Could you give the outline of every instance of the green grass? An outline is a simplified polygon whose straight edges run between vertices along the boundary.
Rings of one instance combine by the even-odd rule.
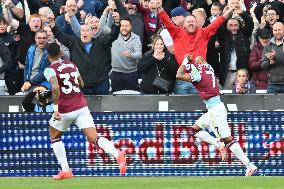
[[[55,181],[50,178],[43,177],[15,178],[0,177],[0,189],[185,189],[189,188],[196,189],[284,189],[284,177],[262,177],[257,177],[80,177],[59,181]]]

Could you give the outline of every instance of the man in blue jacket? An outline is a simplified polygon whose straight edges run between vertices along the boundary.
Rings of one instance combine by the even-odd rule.
[[[37,93],[32,90],[36,87],[41,86],[42,86],[49,90],[50,86],[44,76],[44,70],[49,66],[50,62],[48,61],[46,48],[47,46],[47,35],[46,31],[42,30],[40,30],[36,32],[35,37],[36,44],[31,46],[28,50],[27,54],[26,59],[24,74],[24,83],[21,89],[22,92],[27,92],[27,94],[23,100],[22,104],[26,112],[33,112],[34,110],[35,104],[32,103],[33,99]]]

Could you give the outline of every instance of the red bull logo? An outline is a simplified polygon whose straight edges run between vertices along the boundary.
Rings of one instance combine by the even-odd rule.
[[[176,124],[172,125],[166,129],[166,125],[159,123],[150,128],[153,131],[149,131],[138,137],[133,134],[128,137],[130,138],[119,139],[115,139],[115,147],[118,148],[124,149],[127,155],[127,163],[131,164],[137,161],[146,164],[163,164],[170,161],[173,164],[193,164],[201,161],[210,165],[217,165],[221,163],[220,151],[214,146],[204,142],[197,142],[191,131],[191,125],[184,125]],[[87,161],[89,165],[93,165],[99,162],[95,161],[102,161],[105,165],[105,163],[109,164],[113,163],[110,157],[101,149],[92,144],[87,143]],[[236,125],[230,123],[231,132],[236,141],[238,141],[241,147],[245,150],[245,145],[246,141],[245,136],[245,124],[241,123]],[[98,133],[111,140],[111,131],[109,127],[97,126]],[[233,154],[228,150],[228,156],[227,163],[231,164],[233,161]],[[153,133],[150,137],[147,133],[149,132]]]
[[[264,140],[263,141],[263,146],[264,148],[269,150],[263,157],[262,159],[266,160],[270,158],[271,157],[275,156],[279,156],[284,153],[284,138],[282,138],[278,140],[268,142],[271,138],[271,137],[270,133],[267,132],[263,133],[263,135]]]

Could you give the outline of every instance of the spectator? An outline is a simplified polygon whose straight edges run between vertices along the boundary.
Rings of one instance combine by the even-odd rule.
[[[196,28],[196,20],[194,16],[190,15],[186,17],[183,27],[178,27],[174,25],[166,14],[163,10],[161,6],[159,6],[159,15],[163,23],[170,33],[173,39],[174,43],[174,49],[176,60],[180,66],[186,54],[191,54],[194,60],[197,55],[199,55],[205,58],[207,50],[206,46],[208,41],[211,37],[225,20],[229,15],[233,11],[230,9],[226,9],[222,17],[221,16],[214,22],[205,28]]]
[[[206,21],[207,16],[205,10],[202,8],[196,8],[198,9],[194,9],[192,12],[192,15],[195,16],[195,17],[197,21],[197,28],[201,28],[208,25],[208,23],[205,23]]]
[[[260,0],[257,4],[257,5],[254,11],[257,19],[258,19],[259,22],[261,22],[261,17],[266,15],[263,14],[266,13],[265,9],[267,9],[271,7],[272,9],[277,11],[277,12],[281,19],[283,15],[279,15],[279,13],[283,14],[284,12],[284,6],[283,2],[279,1],[262,0]]]
[[[273,26],[273,36],[274,36],[270,41],[270,43],[266,46],[265,46],[262,57],[262,68],[268,71],[268,82],[267,93],[284,93],[284,53],[283,46],[284,28],[283,23],[279,22],[276,22]]]
[[[49,22],[48,17],[52,16],[53,18],[54,16],[54,15],[52,11],[49,7],[41,7],[38,12],[40,13],[38,13],[41,17],[42,25],[45,26],[45,25],[49,25]]]
[[[0,16],[0,37],[8,48],[9,49],[9,53],[11,60],[11,64],[7,64],[8,67],[5,68],[5,78],[4,76],[6,86],[8,90],[9,95],[13,95],[20,91],[21,87],[23,83],[23,74],[21,69],[18,69],[18,65],[16,60],[17,46],[17,42],[14,38],[13,34],[7,32],[8,24],[7,20],[2,16]]]
[[[177,79],[175,83],[175,91],[174,89],[175,94],[179,94],[183,95],[190,94],[196,94],[197,92],[197,91],[191,82],[188,82]],[[189,14],[189,13],[185,11],[183,7],[175,7],[171,12],[171,18],[175,25],[178,26],[183,26],[185,19]],[[172,45],[167,45],[167,49],[168,48],[170,52],[174,53],[173,39],[172,38],[170,35],[170,34],[166,28],[160,32],[162,36],[166,35],[163,33],[167,32],[172,43]],[[165,37],[162,38],[165,39]]]
[[[30,13],[33,14],[38,14],[39,9],[42,7],[49,7],[52,11],[55,17],[57,17],[59,14],[59,10],[60,12],[59,6],[55,0],[27,0],[28,6],[29,4]]]
[[[95,38],[99,36],[101,32],[100,29],[99,20],[96,16],[92,16],[90,13],[89,15],[87,15],[85,19],[85,23],[82,25],[87,25],[91,27],[92,33],[93,38]],[[70,20],[71,26],[72,29],[76,36],[79,37],[81,36],[80,31],[81,26],[78,20],[75,15],[76,13],[74,9],[67,9],[67,11],[65,17],[68,20]],[[111,28],[110,31],[104,33],[107,34],[111,33]],[[116,21],[119,22],[119,20]]]
[[[59,27],[60,31],[69,35],[76,36],[74,31],[72,29],[71,25],[70,21],[71,22],[66,12],[74,12],[74,15],[77,14],[78,8],[75,0],[67,0],[64,9],[63,15],[61,15],[57,17],[55,17],[56,21],[56,25]],[[78,27],[78,30],[80,30],[80,27]]]
[[[195,88],[191,82],[188,82],[176,79],[174,92],[175,94],[179,94],[183,95],[188,94],[196,94],[197,92]],[[171,12],[171,19],[176,26],[183,26],[186,16],[190,15],[188,14],[183,7],[175,7]],[[174,43],[172,38],[167,28],[163,27],[162,27],[158,33],[159,33],[162,38],[164,43],[166,47],[170,53],[174,54]]]
[[[28,24],[24,24],[14,19],[9,12],[9,10],[7,10],[5,14],[5,18],[9,24],[12,28],[17,30],[17,34],[21,37],[20,38],[17,51],[16,60],[20,69],[24,69],[26,58],[27,52],[30,46],[35,43],[35,33],[39,30],[41,29],[42,24],[40,16],[35,14],[35,15],[30,15]]]
[[[24,13],[23,4],[20,0],[1,0],[1,9],[4,10],[6,6],[9,9],[13,17],[17,20],[21,22],[24,22],[25,21],[25,17]],[[0,14],[2,14],[1,12]]]
[[[223,85],[223,89],[232,89],[236,76],[236,70],[243,68],[248,69],[248,62],[250,51],[250,39],[254,25],[252,19],[247,12],[244,12],[239,5],[236,5],[235,14],[241,16],[239,17],[230,18],[227,23],[227,30],[224,34],[220,34],[219,37],[220,41],[221,61],[220,80],[220,84]],[[239,20],[242,19],[243,23]]]
[[[102,10],[103,6],[103,5],[100,0],[79,0],[77,3],[77,5],[79,9],[79,11],[82,10],[87,14],[90,14],[94,16],[100,17],[100,11]]]
[[[6,71],[7,71],[12,64],[12,62],[9,50],[1,38],[0,41],[0,50],[1,48],[0,55],[0,95],[5,95],[6,92],[4,76]]]
[[[137,12],[137,8],[135,4],[132,4],[128,2],[126,3],[124,8],[123,5],[120,1],[121,0],[114,0],[115,4],[117,8],[117,11],[121,17],[128,17],[131,19],[132,25],[132,32],[140,37],[140,40],[143,45],[144,41],[144,24],[143,15]]]
[[[271,8],[268,8],[266,13],[262,18],[262,19],[260,23],[260,29],[265,28],[269,29],[271,36],[273,33],[273,29],[272,29],[274,24],[278,21],[280,17],[279,18],[279,13],[277,9],[275,8],[269,7]]]
[[[120,14],[117,11],[116,7],[113,7],[109,5],[105,8],[101,17],[99,20],[99,28],[101,33],[107,34],[111,32],[111,26],[113,23],[114,22],[119,22],[120,18]]]
[[[157,10],[156,4],[156,0],[149,0],[149,2],[148,7],[143,7],[141,4],[134,0],[130,0],[128,1],[132,4],[135,4],[137,7],[138,12],[142,13],[144,20],[144,27],[145,25],[144,32],[143,51],[144,52],[150,50],[151,38],[152,35],[158,32],[158,31],[162,26],[162,24],[158,15]]]
[[[232,13],[232,9],[228,7],[224,12],[223,16],[218,17],[216,20],[205,28],[197,28],[197,22],[195,17],[191,15],[187,16],[183,25],[183,27],[179,27],[174,25],[166,14],[163,10],[159,3],[158,8],[160,17],[163,23],[170,33],[173,39],[174,43],[174,52],[178,65],[181,65],[184,58],[187,53],[193,56],[193,60],[197,56],[201,56],[205,59],[207,51],[207,44],[209,40],[215,33],[228,16]]]
[[[68,48],[70,52],[70,60],[75,63],[79,70],[81,74],[83,80],[85,84],[83,91],[85,95],[98,95],[96,94],[104,95],[109,94],[109,79],[108,74],[110,70],[111,66],[111,57],[110,48],[113,41],[116,40],[119,33],[119,27],[115,24],[113,25],[111,34],[105,35],[100,35],[93,39],[93,31],[91,25],[82,25],[80,33],[80,40],[76,37],[68,35],[63,33],[59,30],[58,26],[54,26],[55,24],[53,20],[51,20],[52,31],[56,39]]]
[[[236,80],[234,84],[232,92],[235,94],[243,94],[252,93],[256,93],[256,89],[254,83],[250,80],[249,79],[249,75],[248,70],[244,69],[239,69],[237,72],[236,76]]]
[[[249,68],[252,72],[252,79],[255,85],[256,85],[256,89],[267,89],[267,85],[268,81],[267,76],[267,71],[262,69],[261,64],[261,60],[264,47],[267,45],[270,39],[270,31],[264,28],[259,30],[258,31],[258,41],[257,45],[255,45],[251,51],[249,58]]]
[[[36,44],[31,46],[28,50],[26,59],[24,75],[24,83],[21,89],[22,92],[27,92],[27,93],[22,102],[23,108],[24,108],[26,112],[33,112],[36,105],[32,103],[32,102],[36,94],[37,93],[32,90],[36,87],[41,86],[47,88],[45,89],[49,89],[50,87],[49,83],[47,81],[44,76],[44,70],[49,66],[50,62],[48,61],[46,48],[47,46],[47,35],[46,31],[42,30],[38,30],[35,35],[35,38]]]
[[[217,19],[222,13],[223,7],[220,2],[214,2],[211,7],[210,14],[211,12],[211,17],[207,20],[209,20],[209,23],[211,23]]]
[[[132,24],[130,18],[126,17],[121,19],[120,24],[120,33],[117,40],[112,43],[111,54],[111,60],[112,58],[111,65],[112,67],[110,76],[112,92],[124,90],[133,90],[138,91],[138,78],[137,65],[138,61],[142,56],[142,45],[139,38],[136,34],[132,33]]]
[[[210,11],[210,5],[212,4],[212,0],[189,0],[187,6],[187,7],[189,11],[190,12],[191,12],[195,9],[202,8],[204,9],[207,15],[209,15]]]
[[[186,10],[182,7],[175,7],[171,12],[171,19],[176,26],[182,26],[184,22],[185,18],[185,17],[189,15],[189,13],[185,11]],[[173,40],[169,32],[166,28],[167,27],[163,27],[159,30],[158,34],[159,33],[163,40],[165,45],[169,52],[173,54],[174,52]]]
[[[64,60],[70,60],[70,53],[68,48],[60,43],[56,38],[55,40],[55,38],[50,27],[51,26],[45,26],[44,25],[43,30],[46,31],[48,39],[46,40],[48,40],[48,44],[56,42],[60,47],[62,52],[63,52],[62,55],[63,55],[62,58]]]
[[[220,40],[218,36],[216,35],[219,33],[224,33],[225,29],[225,27],[223,24],[218,30],[210,39],[208,43],[207,48],[208,50],[206,55],[207,63],[211,65],[214,70],[215,74],[217,78],[220,78],[221,73],[220,72],[221,68],[220,61]],[[214,2],[211,7],[211,17],[206,20],[208,21],[204,23],[207,23],[205,24],[214,22],[222,13],[223,6],[218,2]]]
[[[159,36],[154,36],[153,39],[152,46],[152,50],[151,50],[143,55],[142,59],[139,61],[138,65],[138,69],[139,71],[142,75],[142,80],[140,84],[141,88],[141,92],[145,94],[169,94],[173,93],[174,89],[175,83],[176,78],[175,78],[178,67],[173,55],[168,52],[165,48],[162,38]],[[161,77],[169,82],[169,89],[166,91],[155,86],[153,84],[154,81],[157,76]]]

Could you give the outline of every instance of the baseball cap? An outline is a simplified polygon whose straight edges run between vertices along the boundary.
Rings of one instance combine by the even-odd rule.
[[[187,13],[183,7],[177,7],[171,10],[171,17],[182,16],[188,16],[189,15],[188,11]]]

